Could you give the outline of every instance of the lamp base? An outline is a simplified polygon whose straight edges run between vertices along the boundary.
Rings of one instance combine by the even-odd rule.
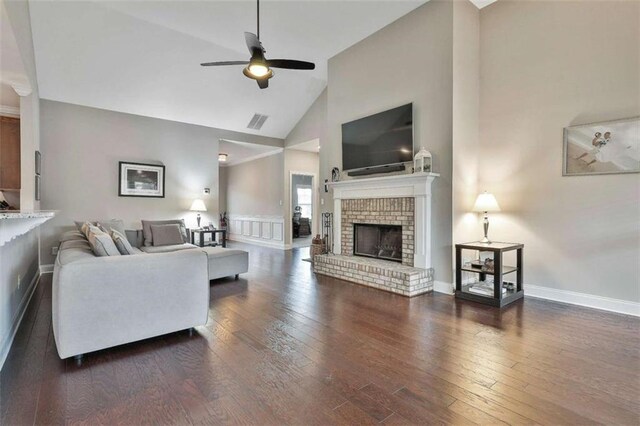
[[[483,228],[484,230],[484,237],[480,242],[482,243],[491,244],[491,242],[488,238],[489,221],[488,218],[488,212],[485,211],[484,214]]]
[[[200,214],[197,214],[197,225],[198,229],[200,228],[201,216]]]

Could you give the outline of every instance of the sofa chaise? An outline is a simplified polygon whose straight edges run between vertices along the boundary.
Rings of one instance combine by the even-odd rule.
[[[248,252],[214,247],[201,248],[187,243],[163,246],[150,244],[144,237],[144,231],[127,231],[125,233],[132,255],[98,256],[86,235],[79,231],[68,231],[63,234],[54,266],[52,304],[52,318],[55,341],[61,359],[73,357],[80,363],[83,354],[123,344],[203,325],[207,323],[209,304],[209,280],[235,275],[248,271]]]

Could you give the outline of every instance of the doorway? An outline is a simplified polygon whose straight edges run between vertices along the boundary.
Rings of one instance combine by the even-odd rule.
[[[314,175],[294,172],[291,175],[291,195],[290,193],[292,219],[291,224],[292,248],[310,247],[313,236],[313,232],[315,220],[314,214],[315,212]]]

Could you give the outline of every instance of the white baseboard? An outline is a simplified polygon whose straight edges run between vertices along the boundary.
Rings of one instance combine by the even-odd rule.
[[[525,297],[531,297],[582,306],[596,309],[636,316],[640,316],[640,303],[611,298],[583,293],[525,284]],[[453,294],[454,286],[453,284],[440,281],[434,281],[434,291],[450,295]]]
[[[640,303],[594,295],[564,290],[560,290],[546,287],[525,284],[525,297],[533,297],[582,306],[608,311],[635,316],[640,316]]]
[[[40,274],[44,274],[53,273],[54,265],[52,264],[47,264],[43,265],[40,265],[39,270]]]
[[[30,287],[23,297],[23,298],[13,319],[9,333],[6,339],[2,344],[0,348],[0,370],[1,370],[10,350],[16,334],[18,330],[27,308],[36,289],[40,278],[40,273],[37,272],[32,280],[29,284]]]
[[[450,283],[439,281],[434,281],[434,283],[433,290],[437,292],[446,294],[451,295],[455,292],[453,292],[454,287],[452,283]]]
[[[285,242],[280,242],[249,237],[236,234],[232,234],[228,236],[228,240],[240,242],[257,245],[266,247],[275,248],[283,250],[286,250],[292,247],[283,243]]]

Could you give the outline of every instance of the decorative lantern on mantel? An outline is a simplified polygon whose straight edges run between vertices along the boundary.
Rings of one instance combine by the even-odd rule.
[[[414,158],[414,173],[421,172],[432,172],[432,154],[423,147],[421,148]]]

